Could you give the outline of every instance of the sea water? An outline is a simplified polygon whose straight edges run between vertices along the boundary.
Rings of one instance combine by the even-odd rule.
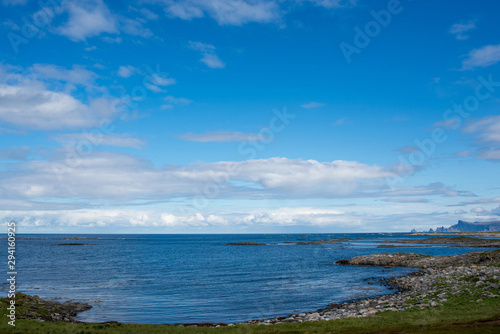
[[[86,322],[101,322],[113,320],[125,323],[166,323],[237,322],[307,312],[326,307],[330,303],[392,292],[378,282],[380,278],[405,274],[416,269],[345,266],[335,265],[335,261],[355,256],[380,252],[413,252],[434,255],[449,255],[463,253],[478,249],[470,247],[435,246],[413,248],[412,244],[394,248],[379,248],[381,240],[415,237],[401,234],[354,234],[284,235],[278,234],[214,235],[98,235],[25,234],[17,236],[16,261],[18,291],[60,301],[74,300],[91,304],[94,308],[79,314],[78,320]],[[329,240],[339,238],[348,238],[332,244],[310,245],[297,245],[298,239]],[[267,244],[255,246],[226,245],[232,242],[257,242]],[[6,255],[7,243],[6,237],[0,244]],[[67,239],[82,236],[89,239],[71,240]],[[80,243],[89,245],[60,245],[65,243]]]

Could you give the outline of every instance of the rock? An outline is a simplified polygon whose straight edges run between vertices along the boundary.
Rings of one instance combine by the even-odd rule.
[[[23,319],[50,321],[76,322],[75,318],[78,313],[92,308],[92,306],[88,304],[73,302],[67,302],[61,303],[53,301],[42,300],[36,295],[31,296],[18,292],[16,295],[16,319]],[[9,299],[5,298],[0,298],[2,302],[8,302]]]
[[[378,266],[397,266],[421,268],[425,267],[434,269],[451,268],[448,270],[453,270],[453,266],[460,266],[476,264],[484,264],[486,265],[500,262],[500,252],[496,251],[477,251],[451,256],[441,256],[435,257],[427,255],[411,253],[380,253],[353,257],[348,259],[337,260],[335,263],[341,265],[355,265]]]

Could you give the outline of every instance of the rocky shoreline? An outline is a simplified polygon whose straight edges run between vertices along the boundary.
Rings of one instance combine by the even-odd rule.
[[[471,295],[471,302],[479,304],[487,298],[500,298],[500,250],[482,252],[478,251],[452,256],[433,256],[411,253],[382,253],[353,257],[348,259],[336,261],[335,265],[352,265],[394,267],[399,266],[420,268],[420,270],[405,276],[386,279],[380,279],[380,283],[398,290],[394,294],[384,295],[340,303],[333,303],[327,307],[316,311],[266,319],[251,320],[239,324],[258,324],[269,325],[281,323],[298,323],[308,321],[326,321],[344,318],[356,318],[373,316],[381,312],[396,312],[416,308],[436,307],[444,303],[454,295],[465,292]],[[16,300],[25,310],[19,319],[29,319],[43,321],[77,322],[76,317],[77,313],[90,309],[91,305],[76,303],[60,303],[42,300],[37,296],[18,294]],[[232,326],[236,324],[214,323],[183,323],[175,326],[194,327],[211,327]],[[1,298],[4,308],[6,298]]]
[[[414,308],[436,307],[446,302],[450,296],[466,291],[472,295],[480,294],[481,298],[470,301],[480,303],[486,298],[500,298],[500,270],[500,250],[482,252],[474,252],[453,256],[433,256],[410,253],[383,253],[354,257],[349,259],[336,261],[336,265],[397,266],[427,268],[402,277],[381,280],[381,283],[399,290],[396,293],[346,302],[340,304],[334,303],[328,307],[311,312],[268,319],[251,320],[243,324],[261,324],[268,325],[280,323],[294,323],[308,321],[326,321],[344,318],[355,318],[372,316],[380,312],[396,312]]]
[[[91,309],[93,307],[88,304],[76,302],[61,302],[43,300],[38,295],[27,295],[19,292],[15,294],[16,318],[19,319],[25,319],[49,322],[77,322],[76,317],[78,313]],[[8,307],[10,300],[9,298],[0,298],[0,311],[4,311]]]

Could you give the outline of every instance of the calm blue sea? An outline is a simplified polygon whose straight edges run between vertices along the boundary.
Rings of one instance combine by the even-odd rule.
[[[405,251],[436,255],[447,255],[463,253],[478,249],[466,247],[431,247],[377,248],[377,241],[410,237],[402,234],[385,235],[377,234],[324,234],[308,236],[267,234],[263,235],[29,235],[18,235],[16,254],[18,290],[48,298],[64,300],[72,299],[92,304],[94,308],[79,315],[79,320],[89,322],[117,321],[127,323],[237,322],[260,318],[267,318],[323,308],[330,303],[391,292],[372,279],[404,274],[412,270],[405,268],[389,269],[370,267],[338,266],[332,263],[337,260],[363,254]],[[291,243],[302,237],[312,240],[339,238],[350,238],[341,244],[317,245],[296,245]],[[251,241],[271,244],[264,246],[231,246],[226,243]],[[87,246],[61,246],[57,244],[70,242],[96,244]],[[97,239],[66,240],[62,238],[78,236],[94,237]],[[6,238],[0,244],[6,259]],[[5,282],[2,287],[5,292]]]

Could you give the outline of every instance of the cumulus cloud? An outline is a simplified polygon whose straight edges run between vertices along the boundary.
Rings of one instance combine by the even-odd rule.
[[[57,32],[75,41],[84,41],[90,37],[97,36],[103,33],[116,33],[118,32],[116,20],[105,3],[101,0],[93,0],[85,2],[79,1],[74,1],[65,3],[64,11],[68,13],[68,20],[61,26],[57,28]]]
[[[471,70],[480,67],[487,67],[495,64],[500,61],[500,44],[495,45],[490,45],[484,46],[480,48],[472,50],[462,62],[462,69],[467,70]]]
[[[368,223],[369,217],[325,207],[283,207],[274,209],[267,209],[249,210],[245,212],[235,212],[215,214],[188,210],[148,210],[126,209],[70,209],[50,210],[36,209],[28,211],[21,209],[17,211],[0,211],[0,219],[5,220],[16,220],[19,227],[25,230],[42,230],[49,227],[52,231],[59,227],[67,232],[70,228],[107,228],[116,231],[117,228],[145,228],[163,229],[167,231],[173,231],[186,228],[189,230],[203,228],[223,228],[225,232],[229,229],[250,227],[253,229],[266,228],[271,226],[286,227],[299,225],[320,227],[325,226],[346,227],[350,228],[363,226]]]
[[[38,85],[12,85],[0,84],[0,120],[13,126],[23,129],[48,130],[69,129],[81,128],[97,126],[102,119],[111,117],[114,109],[111,102],[102,98],[93,100],[88,105],[84,104],[70,95],[62,92],[57,92],[48,90]]]
[[[454,24],[450,27],[449,32],[453,35],[454,35],[457,40],[465,40],[469,38],[469,35],[466,33],[472,30],[476,29],[475,23],[473,21],[469,21],[466,23],[458,23]]]
[[[5,221],[14,220],[18,222],[17,226],[24,232],[62,232],[69,233],[90,231],[125,232],[132,228],[139,232],[168,232],[193,233],[193,231],[230,232],[238,233],[252,231],[290,231],[291,227],[305,228],[309,231],[330,229],[349,231],[354,227],[359,231],[373,232],[383,230],[390,230],[406,232],[413,228],[424,230],[438,226],[448,226],[456,223],[457,215],[453,213],[433,211],[425,212],[406,211],[404,205],[394,209],[391,214],[375,213],[368,208],[359,208],[355,211],[346,211],[330,207],[312,207],[308,206],[248,209],[236,212],[232,211],[216,213],[205,212],[183,207],[176,207],[160,209],[138,209],[134,208],[106,209],[89,208],[77,209],[65,208],[61,206],[59,209],[43,209],[39,207],[31,209],[19,207],[19,210],[0,210],[0,220]],[[473,221],[477,219],[478,213],[460,212],[460,218]],[[493,211],[481,214],[481,220],[498,219]],[[4,206],[0,199],[0,207]]]
[[[137,69],[134,67],[130,65],[125,65],[127,66],[120,66],[117,73],[118,73],[119,76],[123,78],[127,78],[133,75],[133,74],[137,72]]]
[[[346,213],[330,208],[300,207],[284,207],[275,209],[253,210],[246,212],[237,212],[214,214],[209,213],[182,211],[174,209],[164,210],[108,209],[74,209],[46,210],[36,209],[28,211],[21,209],[17,211],[0,211],[0,219],[5,220],[16,220],[21,229],[42,230],[49,227],[52,231],[59,227],[67,232],[70,228],[110,228],[114,230],[121,227],[147,228],[162,229],[169,231],[185,228],[214,228],[221,227],[225,230],[236,227],[250,227],[254,228],[274,226],[292,226],[296,225],[317,226],[344,226],[348,227],[364,225],[359,217],[354,214]]]
[[[202,57],[200,61],[210,68],[225,68],[225,63],[216,55],[215,50],[216,49],[213,45],[197,42],[190,41],[188,46],[194,50],[200,51],[202,53]]]
[[[29,198],[33,199],[50,197],[67,199],[71,198],[88,199],[121,200],[142,198],[157,199],[165,199],[182,196],[195,197],[204,193],[206,189],[217,188],[221,197],[244,198],[254,197],[283,198],[322,197],[326,198],[350,195],[360,191],[378,189],[384,186],[384,178],[393,174],[380,166],[372,166],[350,161],[319,162],[314,160],[275,158],[234,162],[220,162],[187,166],[168,165],[163,168],[154,167],[149,161],[118,153],[97,151],[87,152],[84,147],[77,147],[72,150],[61,150],[56,156],[60,157],[54,161],[40,160],[16,163],[15,169],[19,172],[10,174],[1,182],[0,195],[15,199]],[[120,137],[107,140],[125,140]]]

